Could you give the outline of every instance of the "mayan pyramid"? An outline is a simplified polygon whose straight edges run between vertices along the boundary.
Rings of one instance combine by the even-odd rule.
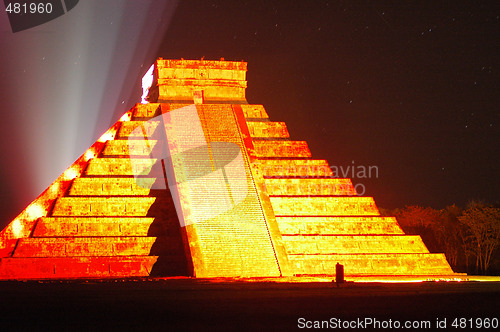
[[[248,105],[245,94],[247,66],[246,62],[158,59],[143,80],[143,102],[134,106],[51,185],[0,233],[0,279],[40,279],[190,276],[199,278],[208,277],[334,276],[336,263],[344,264],[346,276],[364,276],[453,275],[452,271],[443,254],[430,253],[419,236],[405,235],[394,217],[382,217],[372,197],[357,196],[351,180],[334,177],[327,161],[313,158],[306,142],[291,139],[284,122],[271,122],[263,105]]]

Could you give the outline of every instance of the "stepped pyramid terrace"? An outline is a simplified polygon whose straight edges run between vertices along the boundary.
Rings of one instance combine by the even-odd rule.
[[[430,253],[419,236],[404,234],[395,218],[381,216],[373,198],[358,196],[350,179],[335,178],[327,161],[313,158],[306,142],[292,139],[284,122],[271,121],[264,106],[248,104],[245,96],[247,63],[243,62],[194,60],[166,60],[159,58],[143,79],[143,101],[128,111],[52,184],[0,233],[0,279],[44,279],[190,276],[198,278],[225,277],[334,277],[337,262],[344,266],[346,277],[420,276],[424,279],[455,275],[443,254]]]

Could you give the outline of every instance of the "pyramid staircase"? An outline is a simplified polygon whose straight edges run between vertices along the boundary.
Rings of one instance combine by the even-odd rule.
[[[37,218],[25,228],[30,228],[26,236],[10,242],[3,250],[4,256],[0,262],[0,277],[10,279],[41,278],[115,277],[160,276],[174,276],[189,275],[188,267],[181,236],[181,232],[171,197],[166,189],[156,191],[139,187],[135,182],[129,157],[144,154],[140,149],[129,151],[127,143],[130,128],[139,125],[152,115],[148,111],[155,112],[159,109],[146,106],[132,109],[109,131],[69,169],[74,170],[80,166],[81,174],[71,174],[75,177],[66,186],[60,177],[55,183],[55,187],[65,186],[46,205],[46,216]],[[151,169],[148,180],[155,181],[158,176],[163,181],[163,175],[157,167]],[[14,235],[16,227],[11,225],[2,233],[5,245],[6,235]],[[39,199],[50,194],[50,187]],[[30,206],[43,206],[43,201]],[[132,121],[124,121],[132,116]],[[116,137],[108,140],[114,133]]]
[[[237,74],[231,72],[231,63],[222,61],[172,61],[159,59],[157,63],[158,103],[138,104],[128,112],[43,193],[0,233],[0,279],[108,278],[154,276],[207,276],[211,277],[238,276],[333,276],[337,262],[345,266],[347,276],[452,275],[452,271],[443,254],[430,253],[419,236],[405,235],[394,217],[381,217],[372,197],[357,196],[350,179],[335,179],[326,160],[313,159],[306,142],[291,140],[284,122],[271,122],[262,105],[249,105],[240,99],[246,85],[239,62]],[[196,105],[200,112],[217,127],[216,112],[235,118],[248,171],[251,176],[250,188],[255,191],[255,199],[248,207],[262,219],[259,238],[237,238],[237,233],[221,238],[219,225],[193,225],[181,227],[170,191],[147,189],[138,185],[133,167],[139,163],[153,164],[149,172],[140,176],[146,183],[166,182],[166,176],[159,160],[151,160],[151,148],[158,142],[153,139],[146,142],[133,130],[139,127],[150,137],[161,134],[163,126],[156,118],[160,115],[186,105],[171,102],[180,99],[179,95],[190,96],[201,86],[209,84],[218,102],[207,100],[206,105]],[[162,76],[161,68],[173,68],[174,80]],[[168,97],[163,87],[174,84],[177,90],[170,88]],[[234,92],[238,98],[221,100]],[[185,70],[186,78],[179,74],[179,68]],[[224,85],[224,90],[216,89],[217,84]]]
[[[312,159],[306,142],[289,140],[289,135],[284,122],[270,122],[264,108],[259,105],[241,105],[246,110],[247,124],[262,172],[266,190],[272,206],[293,275],[334,275],[336,262],[346,266],[346,273],[351,276],[402,275],[449,275],[453,273],[443,254],[430,254],[420,236],[404,234],[395,217],[381,217],[373,198],[357,196],[356,191],[350,179],[335,178],[327,161]]]

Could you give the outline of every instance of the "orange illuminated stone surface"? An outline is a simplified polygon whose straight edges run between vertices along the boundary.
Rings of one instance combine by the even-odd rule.
[[[351,180],[335,178],[327,161],[313,158],[306,142],[292,139],[284,122],[271,122],[263,105],[248,105],[245,95],[247,66],[246,62],[158,59],[150,71],[149,86],[143,87],[146,103],[135,105],[48,188],[0,233],[0,279],[112,278],[157,276],[238,277],[334,276],[336,263],[344,264],[346,276],[441,276],[454,274],[443,254],[430,253],[419,236],[405,235],[394,217],[381,217],[373,198],[357,196]]]

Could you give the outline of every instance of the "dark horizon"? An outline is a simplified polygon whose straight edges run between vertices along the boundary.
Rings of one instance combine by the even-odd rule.
[[[499,203],[500,131],[498,53],[500,13],[495,2],[427,3],[406,3],[384,4],[318,1],[305,3],[278,1],[243,3],[228,1],[183,1],[162,6],[161,16],[170,22],[154,22],[161,27],[137,28],[125,20],[117,33],[119,43],[111,53],[113,61],[101,89],[89,90],[73,103],[99,98],[104,91],[109,94],[96,108],[77,115],[76,120],[51,112],[44,100],[29,95],[50,84],[61,86],[57,70],[48,70],[29,86],[20,86],[21,78],[8,82],[11,70],[37,72],[29,64],[5,62],[17,55],[6,52],[1,57],[0,83],[5,117],[1,132],[3,142],[0,169],[2,173],[2,200],[1,225],[5,226],[19,213],[128,109],[140,100],[140,78],[156,57],[219,60],[248,61],[248,103],[263,104],[272,121],[284,121],[287,125],[292,139],[308,141],[314,159],[326,159],[332,167],[377,166],[378,178],[352,180],[366,187],[365,195],[374,197],[380,209],[418,205],[441,208],[454,203],[463,206],[468,200],[479,199],[491,203]],[[67,19],[74,19],[85,6],[79,4],[67,15],[39,28],[18,33],[15,38],[26,38],[25,48],[47,29],[55,29]],[[156,34],[149,44],[130,49],[130,63],[119,58],[127,49],[124,40],[130,32],[142,28],[140,36]],[[64,158],[58,157],[66,136],[58,133],[59,128],[76,123],[76,127],[67,129],[75,143]],[[112,22],[105,12],[95,15],[93,32],[103,34]],[[99,52],[107,47],[104,39],[90,40],[89,54],[100,61]],[[46,99],[61,98],[62,107],[71,108],[70,93],[63,88]],[[35,53],[37,61],[49,61],[59,55]],[[72,60],[62,64],[65,73],[73,73]],[[95,76],[90,73],[79,84],[89,84]],[[131,5],[126,11],[126,19],[135,18]],[[43,136],[57,132],[60,137],[50,141]],[[2,34],[12,33],[2,24]],[[58,52],[74,52],[61,46]],[[87,118],[95,118],[97,123],[87,122]],[[115,8],[110,4],[106,9],[112,12]]]

